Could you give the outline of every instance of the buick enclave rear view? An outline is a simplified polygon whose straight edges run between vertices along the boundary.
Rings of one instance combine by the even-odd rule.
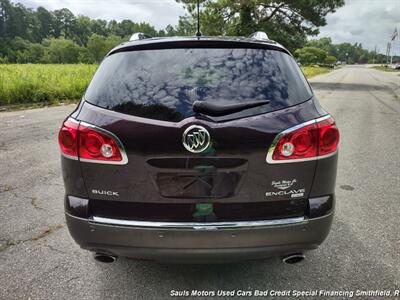
[[[281,256],[290,263],[301,260],[305,251],[317,248],[326,238],[332,222],[335,198],[334,193],[338,153],[339,132],[332,117],[322,109],[292,55],[282,46],[270,40],[253,38],[179,37],[173,38],[148,38],[124,43],[111,50],[100,65],[78,107],[63,123],[59,133],[63,177],[65,185],[65,213],[69,230],[73,238],[82,248],[95,252],[98,260],[109,262],[120,256],[141,259],[171,262],[223,262]]]

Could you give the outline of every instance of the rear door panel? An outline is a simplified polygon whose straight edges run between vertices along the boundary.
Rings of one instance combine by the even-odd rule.
[[[256,116],[218,123],[190,117],[176,123],[136,117],[104,109],[85,102],[79,114],[78,119],[105,129],[115,134],[122,141],[128,157],[128,165],[112,165],[82,162],[80,164],[84,180],[90,199],[126,201],[131,202],[164,202],[183,203],[210,202],[254,202],[293,199],[289,191],[299,191],[300,198],[307,198],[311,188],[317,161],[281,164],[267,164],[266,159],[267,150],[277,134],[288,128],[318,117],[312,99],[293,107]],[[185,149],[182,143],[182,134],[189,125],[201,125],[209,131],[212,142],[212,151],[198,154],[191,153]],[[278,189],[281,181],[290,182],[291,186],[286,189]],[[108,191],[117,192],[119,196],[110,196],[100,191]]]

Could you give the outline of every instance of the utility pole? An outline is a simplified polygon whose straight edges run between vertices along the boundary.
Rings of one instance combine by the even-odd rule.
[[[390,40],[391,46],[392,49],[393,47],[393,50],[391,54],[390,63],[391,66],[393,63],[393,54],[395,51],[395,45],[394,45],[396,37],[398,36],[398,32],[396,27],[391,37],[391,42]]]
[[[392,51],[391,50],[390,65],[394,64],[393,63],[393,55],[395,51],[395,43],[394,45],[395,39],[393,39],[391,43],[391,47]]]
[[[377,46],[375,45],[373,58],[373,62],[371,63],[375,64],[375,59],[377,52]]]
[[[386,57],[386,65],[390,64],[389,63],[389,59],[391,44],[391,42],[388,42],[387,46]]]
[[[391,50],[390,61],[390,67],[393,63],[393,59],[394,47],[394,38],[391,42],[391,48],[392,52]]]

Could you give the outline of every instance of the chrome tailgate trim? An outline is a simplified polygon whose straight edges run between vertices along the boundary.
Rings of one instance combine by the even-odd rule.
[[[141,221],[115,219],[93,216],[90,220],[91,223],[110,225],[125,226],[149,228],[164,229],[181,229],[204,230],[230,229],[261,228],[270,227],[285,226],[307,224],[309,220],[304,217],[298,217],[281,219],[257,221],[243,221],[221,222],[209,222],[205,223],[195,222],[163,222]]]

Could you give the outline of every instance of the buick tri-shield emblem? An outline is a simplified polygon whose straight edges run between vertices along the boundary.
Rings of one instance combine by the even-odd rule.
[[[204,127],[196,125],[192,125],[185,130],[183,134],[183,144],[186,149],[191,152],[195,153],[199,153],[207,149],[210,143],[210,136],[208,132]]]

